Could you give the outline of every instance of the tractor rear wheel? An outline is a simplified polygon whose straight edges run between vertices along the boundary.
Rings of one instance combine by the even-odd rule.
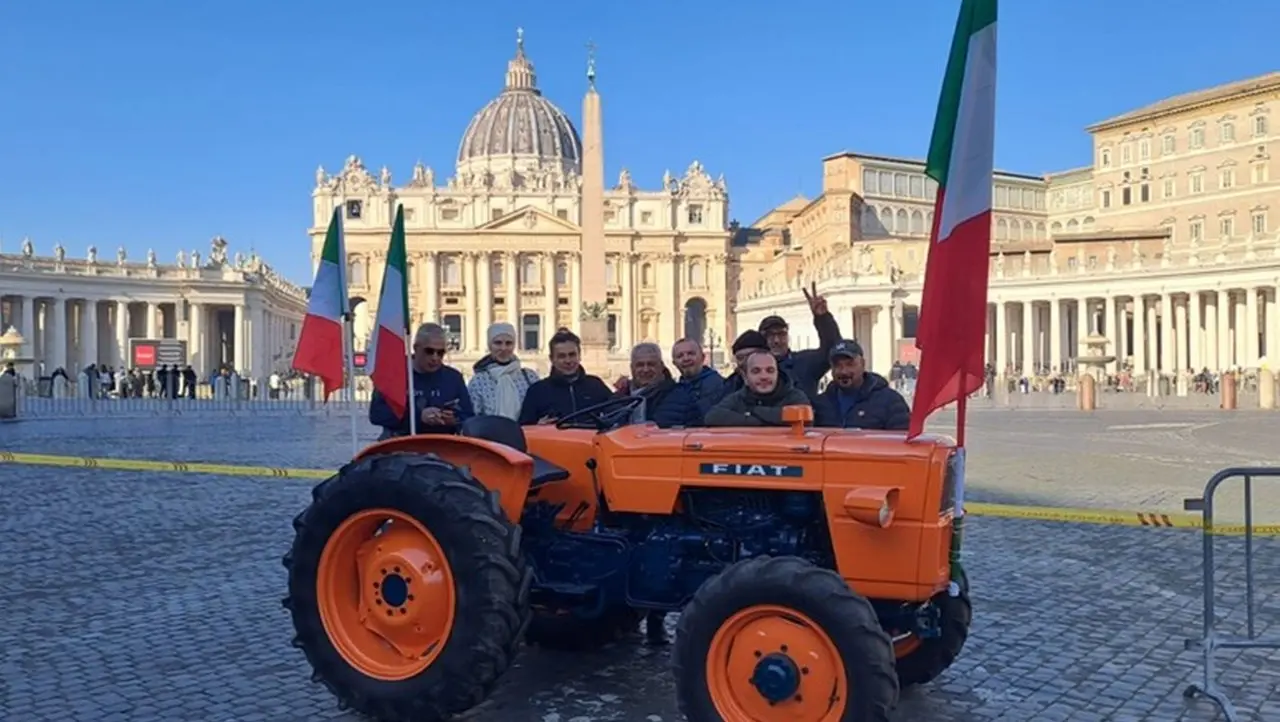
[[[759,557],[734,564],[702,585],[679,619],[673,655],[679,708],[690,722],[751,722],[773,720],[796,722],[888,722],[899,692],[891,640],[884,631],[870,602],[855,593],[839,575],[795,557]]]
[[[549,610],[535,610],[525,636],[526,644],[560,651],[591,651],[621,641],[638,632],[639,624],[644,616],[643,612],[625,607],[608,610],[598,618],[585,619],[569,613],[559,613]]]
[[[386,722],[434,722],[467,710],[482,702],[513,659],[529,613],[528,593],[532,577],[520,553],[520,530],[506,519],[495,495],[464,471],[432,456],[399,453],[371,457],[350,464],[313,490],[313,502],[294,519],[295,540],[283,563],[288,570],[289,596],[284,599],[296,632],[292,645],[302,650],[313,669],[312,679],[323,684],[338,699],[338,705]]]
[[[901,686],[913,686],[931,682],[951,666],[959,656],[967,640],[972,617],[972,608],[969,595],[969,583],[962,571],[960,578],[955,580],[959,588],[959,595],[955,597],[944,591],[936,596],[933,601],[940,611],[940,636],[928,639],[920,639],[913,635],[897,641],[895,647],[897,658],[897,672]]]

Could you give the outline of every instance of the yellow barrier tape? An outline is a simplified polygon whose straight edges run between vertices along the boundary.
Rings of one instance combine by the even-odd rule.
[[[0,463],[27,465],[143,472],[204,474],[231,476],[312,479],[327,479],[335,472],[327,470],[130,459],[98,458],[6,452],[0,450]],[[1188,529],[1203,529],[1202,518],[1193,514],[1029,506],[965,502],[966,515],[1117,526]],[[1219,535],[1244,535],[1244,525],[1216,524],[1211,531]],[[1280,525],[1255,525],[1252,532],[1258,536],[1280,536]]]

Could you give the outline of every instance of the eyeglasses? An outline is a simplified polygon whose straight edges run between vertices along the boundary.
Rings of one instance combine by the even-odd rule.
[[[433,357],[435,356],[442,357],[446,354],[446,350],[442,348],[419,347],[415,350],[424,356]]]

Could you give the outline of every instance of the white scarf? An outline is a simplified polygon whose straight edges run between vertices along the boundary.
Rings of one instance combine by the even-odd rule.
[[[519,359],[514,359],[509,363],[504,365],[496,363],[491,364],[485,371],[489,374],[494,381],[496,390],[495,399],[496,408],[490,411],[494,414],[516,420],[519,416],[523,400],[521,396],[517,380],[522,372],[522,368]]]

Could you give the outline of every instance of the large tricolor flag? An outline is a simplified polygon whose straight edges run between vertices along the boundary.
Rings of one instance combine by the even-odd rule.
[[[403,207],[398,205],[387,256],[377,310],[376,325],[368,362],[372,370],[371,377],[374,388],[386,401],[398,416],[404,417],[409,396],[409,382],[406,338],[408,333],[408,302],[404,216]]]
[[[992,203],[996,61],[997,0],[962,0],[955,36],[952,43],[925,172],[938,183],[935,220],[927,261],[916,343],[921,357],[908,438],[920,435],[929,414],[951,402],[964,400],[984,383],[985,334]],[[964,418],[961,414],[958,437],[962,442]]]
[[[345,268],[345,254],[341,210],[341,206],[334,210],[326,235],[311,291],[306,315],[303,322],[291,368],[320,377],[323,381],[326,401],[332,392],[343,387],[346,368],[346,357],[344,339],[349,318],[349,306]]]

